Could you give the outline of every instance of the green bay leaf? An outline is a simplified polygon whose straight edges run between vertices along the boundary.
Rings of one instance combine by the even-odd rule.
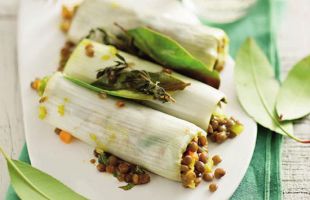
[[[11,183],[18,196],[22,199],[48,200],[56,199],[63,200],[71,199],[80,200],[86,200],[86,198],[78,194],[68,187],[56,179],[45,173],[35,168],[30,165],[20,161],[11,159],[5,154],[0,147],[0,151],[4,156],[6,160],[11,180]]]
[[[179,44],[171,38],[145,27],[141,27],[133,29],[126,31],[133,39],[134,43],[141,51],[149,56],[157,62],[164,66],[167,66],[179,72],[196,79],[201,81],[216,88],[218,88],[220,84],[220,78],[218,72],[209,70],[208,67],[203,64],[203,62],[197,59],[186,50]]]
[[[304,117],[305,116],[310,113],[310,56],[303,59],[295,65],[293,67],[289,72],[286,79],[284,81],[278,95],[277,100],[276,109],[279,116],[281,116],[281,120],[292,120]]]
[[[276,101],[276,97],[280,87],[279,82],[275,79],[275,75],[272,69],[272,67],[267,58],[263,52],[253,39],[249,38],[243,44],[237,54],[236,61],[236,66],[234,72],[234,77],[239,101],[244,109],[257,123],[277,133],[288,136],[297,141],[307,143],[310,141],[303,141],[293,135],[293,127],[291,122],[280,122],[276,114],[275,105]]]

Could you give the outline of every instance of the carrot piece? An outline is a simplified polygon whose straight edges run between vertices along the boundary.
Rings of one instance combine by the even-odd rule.
[[[65,143],[68,144],[72,142],[73,138],[73,136],[69,133],[65,131],[61,130],[59,134],[59,138]]]
[[[40,79],[36,78],[32,83],[31,81],[31,88],[35,90],[39,90],[38,89],[40,85]]]

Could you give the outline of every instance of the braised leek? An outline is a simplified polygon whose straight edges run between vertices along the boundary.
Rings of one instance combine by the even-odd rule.
[[[225,101],[225,95],[220,91],[200,82],[176,73],[172,72],[172,76],[186,83],[191,83],[184,90],[171,93],[171,96],[175,99],[176,103],[170,102],[164,103],[154,100],[149,100],[143,101],[144,104],[158,110],[193,123],[206,130],[208,126],[212,113],[215,111],[222,101]],[[158,65],[120,51],[118,51],[112,46],[104,45],[85,39],[75,49],[68,61],[65,67],[64,72],[66,76],[91,84],[96,81],[96,76],[99,70],[103,69],[107,66],[111,66],[118,58],[114,55],[117,53],[126,59],[127,63],[130,63],[132,69],[137,70],[144,70],[150,72],[161,72],[164,68]],[[88,57],[85,53],[85,46],[91,44],[93,47],[94,53],[94,57]]]
[[[49,79],[44,90],[43,96],[46,97],[46,101],[40,103],[40,107],[45,109],[46,114],[43,120],[52,125],[61,129],[69,132],[79,139],[94,147],[100,148],[117,156],[122,159],[134,164],[141,166],[150,171],[171,180],[181,181],[181,160],[187,146],[195,137],[207,135],[204,131],[191,123],[141,105],[124,100],[125,106],[121,108],[117,107],[116,103],[119,99],[109,96],[105,99],[101,99],[98,94],[80,86],[64,78],[62,74],[58,72]],[[63,114],[59,114],[57,107],[63,106],[64,110]]]
[[[131,0],[127,0],[123,1],[119,0],[85,0],[79,7],[73,19],[68,35],[69,39],[76,43],[86,36],[92,29],[101,28],[115,35],[121,35],[125,32],[114,24],[117,23],[125,29],[128,30],[142,26],[146,26],[170,37],[181,44],[182,46],[194,56],[203,62],[209,70],[220,69],[223,67],[228,51],[228,38],[224,31],[219,29],[206,26],[200,23],[198,19],[193,15],[190,15],[185,8],[183,13],[187,16],[186,18],[175,14],[173,9],[181,7],[179,1],[173,1],[173,5],[167,6],[166,11],[160,14],[151,11],[153,8],[150,2],[145,1],[137,3]]]

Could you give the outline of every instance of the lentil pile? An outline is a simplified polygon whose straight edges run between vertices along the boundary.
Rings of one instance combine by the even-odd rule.
[[[194,138],[193,139],[188,145],[186,150],[183,154],[182,160],[181,163],[181,178],[183,186],[187,188],[195,188],[201,183],[203,175],[206,173],[210,173],[211,171],[212,166],[210,166],[210,161],[213,161],[208,158],[207,144],[208,145],[206,136],[202,135],[199,136]]]
[[[60,58],[59,65],[57,70],[59,71],[63,71],[64,68],[75,47],[75,44],[69,41],[66,41],[60,52]]]
[[[202,135],[198,135],[200,136],[194,138],[188,145],[186,150],[183,154],[181,165],[181,175],[182,185],[186,188],[194,188],[198,186],[201,182],[203,180],[207,182],[212,182],[215,178],[218,179],[222,178],[226,173],[224,169],[218,167],[212,174],[212,169],[214,165],[218,165],[223,159],[218,155],[212,156],[214,157],[209,157],[207,148],[208,144],[206,136]],[[218,186],[214,183],[209,184],[209,189],[212,193],[216,191]]]
[[[243,130],[243,125],[237,120],[236,120],[232,117],[229,118],[225,116],[215,115],[211,116],[211,120],[207,130],[208,135],[211,140],[212,141],[218,143],[222,143],[228,139],[229,138],[233,138],[240,134]]]
[[[127,162],[113,155],[103,151],[99,149],[95,149],[94,151],[94,155],[97,159],[98,165],[97,163],[96,167],[99,172],[107,172],[114,175],[120,182],[125,182],[131,184],[137,185],[146,184],[150,182],[150,175],[141,167]]]

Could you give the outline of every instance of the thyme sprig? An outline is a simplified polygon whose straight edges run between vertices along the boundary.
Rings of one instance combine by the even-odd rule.
[[[151,75],[157,74],[141,70],[127,70],[130,66],[124,58],[120,54],[116,54],[117,60],[114,61],[116,65],[106,67],[103,69],[98,71],[96,76],[98,80],[91,84],[93,85],[105,89],[118,90],[122,89],[133,90],[145,94],[153,96],[153,98],[159,100],[163,102],[175,102],[175,101],[170,94],[166,92],[164,88],[160,86],[160,81],[156,81],[152,80]],[[184,89],[184,85],[180,85],[180,89]]]
[[[120,29],[123,34],[117,34],[117,35],[107,31],[105,29],[98,27],[99,28],[94,28],[89,31],[88,35],[85,36],[86,39],[89,39],[94,40],[107,45],[112,45],[116,47],[118,49],[125,51],[129,53],[143,57],[146,57],[146,55],[142,53],[142,51],[137,48],[134,44],[134,40],[133,39],[122,26],[116,23],[114,23],[115,26]]]

